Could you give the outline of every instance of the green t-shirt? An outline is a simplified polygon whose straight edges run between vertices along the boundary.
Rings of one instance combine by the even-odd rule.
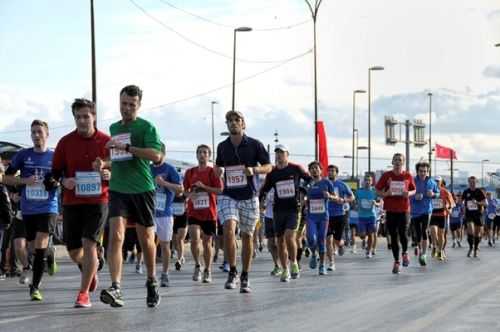
[[[110,190],[115,192],[136,194],[155,190],[154,179],[150,170],[150,160],[139,158],[123,151],[117,156],[113,156],[113,149],[111,153],[112,166],[111,170],[112,174],[110,182]],[[115,139],[120,138],[121,142],[128,143],[133,147],[144,148],[152,148],[160,152],[161,146],[160,139],[156,129],[151,123],[141,118],[137,118],[133,122],[123,125],[121,121],[114,123],[110,126],[110,136]]]

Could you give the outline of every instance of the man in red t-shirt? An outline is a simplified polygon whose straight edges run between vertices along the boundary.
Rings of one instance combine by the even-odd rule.
[[[212,239],[216,232],[217,209],[216,204],[216,194],[222,193],[222,181],[215,173],[212,167],[208,166],[208,161],[211,156],[211,149],[206,145],[198,145],[196,152],[199,166],[186,170],[184,181],[184,186],[188,200],[187,214],[191,244],[191,250],[195,263],[193,281],[202,281],[209,284],[212,280],[211,275],[212,247]],[[200,255],[200,231],[202,231],[203,252],[204,264],[203,279],[201,278]]]
[[[52,166],[52,176],[45,181],[48,185],[56,186],[62,177],[63,195],[63,229],[65,243],[71,259],[76,263],[82,272],[80,290],[74,307],[90,307],[89,291],[94,291],[97,286],[97,273],[98,263],[97,244],[107,216],[109,169],[105,168],[105,161],[109,156],[109,150],[105,148],[105,144],[110,140],[109,136],[96,129],[96,112],[94,103],[85,99],[76,99],[72,105],[72,110],[77,129],[62,137],[58,143],[54,154]]]
[[[408,243],[407,232],[409,208],[410,208],[409,197],[414,195],[416,190],[414,180],[411,174],[403,170],[403,166],[405,159],[401,153],[395,153],[392,160],[393,170],[384,173],[377,183],[375,187],[377,194],[384,198],[384,209],[386,212],[386,226],[389,232],[391,239],[392,250],[394,259],[394,264],[392,272],[396,274],[400,272],[399,247],[401,241],[403,266],[409,266]]]

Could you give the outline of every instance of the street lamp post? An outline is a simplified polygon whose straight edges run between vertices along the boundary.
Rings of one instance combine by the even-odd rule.
[[[352,156],[356,155],[355,154],[355,132],[357,132],[357,130],[355,124],[356,103],[356,94],[365,93],[367,92],[364,90],[354,90],[353,93],[353,114],[352,129],[353,127],[352,134]],[[355,159],[353,156],[352,163],[352,169],[351,178],[354,179],[355,177]]]
[[[432,164],[432,98],[433,94],[430,92],[427,94],[429,98],[429,153],[428,151],[429,157],[429,174],[431,177],[432,172],[431,168]]]
[[[95,106],[96,107],[97,107],[96,102],[97,104],[96,87],[96,65],[95,44],[95,35],[94,14],[94,1],[90,0],[90,7],[91,29],[91,50],[92,82],[92,101],[94,102]]]
[[[231,110],[235,110],[235,77],[236,57],[236,36],[237,32],[247,32],[252,31],[252,28],[248,27],[239,27],[235,29],[234,30],[233,53],[233,67],[232,88],[232,106]]]
[[[215,143],[214,122],[214,105],[219,103],[216,101],[211,101],[211,125],[212,143],[212,159],[214,162],[216,158]]]
[[[358,145],[356,151],[357,149],[356,158],[356,172],[358,179],[359,177],[359,151],[362,150],[368,150],[368,147],[366,146],[360,146]],[[357,144],[359,144],[359,140],[358,142]]]
[[[486,159],[482,160],[481,161],[481,187],[484,187],[484,163],[490,162],[490,160]]]
[[[384,70],[384,67],[380,66],[373,66],[368,69],[368,172],[371,173],[371,72],[374,71],[379,71]]]

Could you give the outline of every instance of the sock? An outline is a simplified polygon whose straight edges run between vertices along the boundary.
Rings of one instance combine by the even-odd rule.
[[[297,250],[297,261],[300,261],[302,256],[303,250],[304,249],[300,248],[298,249]]]
[[[33,287],[38,288],[40,284],[44,270],[44,259],[46,251],[46,249],[35,249],[34,261],[33,266],[33,284],[32,282]]]
[[[475,237],[474,248],[474,250],[478,250],[479,243],[481,242],[481,237]]]
[[[230,269],[230,273],[236,274],[237,272],[236,266],[231,266]]]
[[[467,236],[467,240],[470,248],[471,249],[473,248],[473,244],[474,240],[473,241],[473,236],[468,234]]]
[[[116,289],[120,289],[120,283],[118,282],[112,282],[112,283],[111,287]]]

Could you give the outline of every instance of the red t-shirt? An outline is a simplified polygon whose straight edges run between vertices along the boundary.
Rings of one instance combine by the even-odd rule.
[[[215,222],[217,217],[216,206],[216,193],[198,192],[195,196],[188,200],[187,216],[202,221],[210,221]],[[217,188],[222,188],[223,185],[221,180],[215,173],[212,167],[208,166],[203,169],[196,167],[187,170],[185,174],[183,184],[186,191],[191,191],[193,184],[199,181],[207,186]]]
[[[409,198],[402,196],[402,191],[412,191],[416,189],[413,177],[409,172],[403,171],[400,175],[396,175],[393,171],[389,171],[384,173],[377,183],[375,188],[380,191],[386,191],[390,189],[392,193],[392,195],[384,197],[384,210],[388,212],[408,212],[410,207]]]
[[[110,137],[102,132],[96,131],[94,135],[87,138],[82,136],[75,130],[59,140],[53,157],[52,170],[62,172],[64,177],[75,177],[76,172],[93,172],[92,163],[98,157],[104,160],[109,158],[109,150],[105,148],[105,144],[110,140]],[[101,194],[96,196],[82,188],[82,194],[77,197],[74,190],[63,189],[63,205],[92,204],[104,204],[108,202],[108,181],[101,181]]]

